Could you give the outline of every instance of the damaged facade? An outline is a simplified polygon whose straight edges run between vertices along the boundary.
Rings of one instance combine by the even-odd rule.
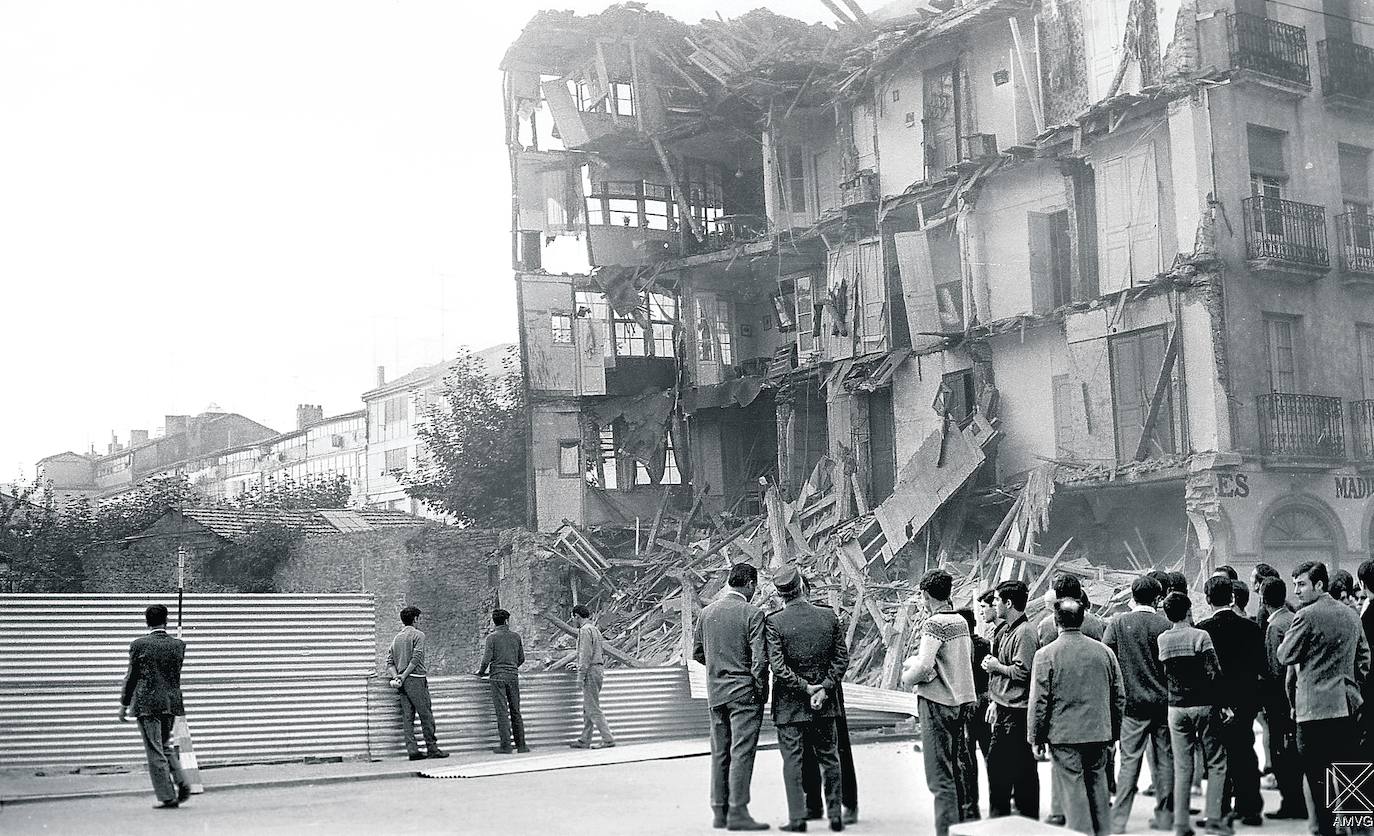
[[[833,525],[858,518],[856,581],[886,582],[963,552],[991,576],[1026,571],[1015,557],[1082,560],[1105,571],[1179,565],[1189,572],[1266,561],[1285,571],[1306,558],[1350,569],[1370,551],[1374,496],[1374,258],[1369,147],[1374,139],[1374,30],[1335,0],[932,0],[870,17],[851,4],[835,29],[760,12],[688,26],[629,2],[595,16],[540,12],[511,47],[503,64],[513,191],[513,241],[530,417],[531,514],[541,532],[577,525],[647,533],[652,547],[666,513],[713,519],[719,531],[780,501],[797,526],[821,493]],[[982,560],[990,540],[1003,559]]]

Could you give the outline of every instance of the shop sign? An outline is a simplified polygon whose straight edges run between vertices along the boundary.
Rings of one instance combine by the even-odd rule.
[[[1374,495],[1374,478],[1353,476],[1338,475],[1334,477],[1336,498],[1356,500],[1365,499]]]

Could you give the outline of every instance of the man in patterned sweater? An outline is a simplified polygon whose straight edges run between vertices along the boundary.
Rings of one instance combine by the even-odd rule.
[[[954,610],[950,601],[953,577],[943,569],[931,569],[920,582],[923,606],[928,614],[921,631],[918,653],[905,661],[902,681],[906,686],[916,685],[926,781],[934,800],[936,836],[947,836],[950,826],[963,820],[968,800],[973,796],[967,782],[976,780],[976,774],[966,771],[967,739],[965,732],[976,697],[972,674],[972,644],[967,621]]]
[[[1165,668],[1168,694],[1168,717],[1174,766],[1174,825],[1176,834],[1192,834],[1187,801],[1192,785],[1195,753],[1201,751],[1207,774],[1204,832],[1229,836],[1235,831],[1220,813],[1226,775],[1226,754],[1220,738],[1221,725],[1230,718],[1230,710],[1217,707],[1216,684],[1221,672],[1214,646],[1208,632],[1188,625],[1191,602],[1186,594],[1172,591],[1164,600],[1164,610],[1172,626],[1157,638],[1159,657]]]

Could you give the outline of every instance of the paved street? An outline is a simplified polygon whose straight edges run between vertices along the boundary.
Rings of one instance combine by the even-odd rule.
[[[407,833],[712,834],[706,794],[708,759],[694,758],[473,779],[394,779],[322,786],[220,791],[195,797],[183,810],[154,811],[150,796],[12,805],[0,810],[0,831],[9,836],[20,834],[270,833],[373,834]],[[861,792],[861,822],[851,831],[866,834],[923,834],[931,832],[931,801],[924,784],[920,755],[908,740],[857,745],[855,752]],[[751,807],[756,817],[776,825],[786,819],[779,753],[764,750],[757,759]],[[1265,836],[1307,833],[1303,822],[1282,822],[1251,832]],[[1137,807],[1131,832],[1148,834],[1146,805]],[[1278,803],[1274,793],[1266,791],[1266,805],[1271,809]],[[812,831],[830,832],[822,825]]]

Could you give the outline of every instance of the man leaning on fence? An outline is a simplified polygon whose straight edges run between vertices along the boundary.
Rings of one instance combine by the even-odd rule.
[[[491,676],[489,681],[500,743],[493,751],[498,754],[511,754],[515,751],[525,753],[529,751],[526,742],[524,725],[520,707],[519,668],[525,661],[522,641],[519,634],[511,630],[508,624],[510,613],[499,607],[492,612],[493,631],[485,638],[484,653],[478,672],[479,677]]]
[[[410,760],[449,757],[438,746],[427,678],[425,659],[424,633],[417,628],[422,612],[416,607],[407,605],[400,613],[403,628],[394,638],[387,655],[387,673],[390,684],[398,693],[403,737]],[[418,715],[426,747],[426,754],[419,751],[414,731],[414,718]]]
[[[177,753],[171,744],[175,717],[184,715],[180,678],[185,652],[185,642],[167,634],[166,627],[168,611],[164,605],[152,605],[145,610],[145,621],[150,633],[133,641],[130,647],[130,665],[123,685],[119,721],[128,722],[130,710],[137,720],[144,745],[149,773],[158,802],[157,809],[174,809],[189,798],[191,789],[182,771]]]

